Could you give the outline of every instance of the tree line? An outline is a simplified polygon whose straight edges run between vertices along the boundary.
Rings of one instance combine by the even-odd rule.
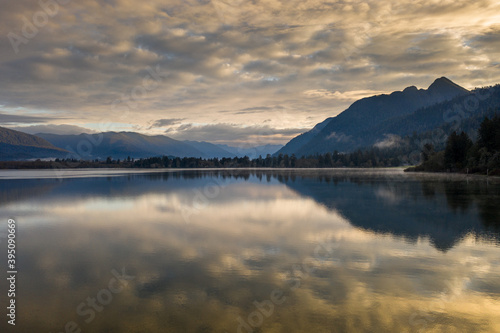
[[[59,159],[52,161],[18,161],[0,162],[0,168],[19,169],[29,168],[34,169],[65,168],[322,168],[345,167],[393,167],[402,165],[403,161],[394,156],[394,151],[374,147],[366,150],[359,149],[351,153],[341,153],[337,151],[330,153],[298,157],[294,155],[282,154],[275,156],[269,154],[265,157],[260,156],[254,159],[248,157],[218,158],[207,159],[191,157],[182,158],[167,156],[134,159],[130,157],[122,160],[109,157],[105,160],[95,160]]]
[[[500,116],[497,115],[492,118],[484,118],[479,127],[477,138],[475,144],[471,139],[468,134],[462,131],[458,134],[455,130],[447,139],[445,149],[436,153],[432,144],[426,144],[422,151],[422,164],[416,167],[410,169],[407,171],[450,172],[479,173],[496,174],[500,174]]]

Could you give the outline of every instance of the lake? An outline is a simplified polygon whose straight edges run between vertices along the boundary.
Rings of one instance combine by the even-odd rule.
[[[9,326],[6,315],[8,280],[0,279],[1,306],[4,312],[0,327],[1,332],[313,332],[500,332],[500,180],[492,178],[448,175],[404,174],[401,170],[239,170],[110,170],[0,171],[1,262],[7,261],[7,219],[15,219],[17,227],[16,328]]]

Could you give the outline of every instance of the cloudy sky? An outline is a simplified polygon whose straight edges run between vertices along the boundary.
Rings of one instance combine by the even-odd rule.
[[[4,0],[0,17],[0,125],[32,132],[72,133],[86,131],[128,130],[149,134],[165,134],[174,138],[204,140],[223,143],[283,143],[328,117],[336,115],[358,98],[402,89],[411,85],[426,89],[436,77],[446,76],[466,88],[500,83],[500,1],[486,0],[471,1],[459,0],[320,1],[316,0],[154,0],[141,2],[129,0],[44,0],[40,2],[27,0]]]

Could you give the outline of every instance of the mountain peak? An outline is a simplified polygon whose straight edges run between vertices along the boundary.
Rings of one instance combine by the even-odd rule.
[[[418,88],[415,86],[410,86],[406,88],[402,91],[405,92],[418,92]]]
[[[463,93],[468,92],[468,90],[458,85],[447,78],[446,77],[442,77],[437,79],[429,86],[428,91],[438,93],[452,93],[450,92]]]
[[[444,76],[439,78],[438,78],[433,82],[435,83],[439,83],[439,82],[451,84],[454,84],[451,80]]]
[[[344,152],[371,146],[379,140],[385,140],[383,136],[388,133],[400,135],[411,133],[413,129],[410,122],[403,124],[402,119],[414,119],[409,117],[421,109],[433,106],[453,99],[460,96],[465,96],[471,93],[445,77],[440,77],[431,84],[428,89],[419,89],[414,86],[410,86],[401,91],[397,91],[390,94],[369,97],[361,99],[355,102],[344,111],[332,118],[327,119],[318,131],[313,129],[296,137],[277,153],[295,154],[297,156],[306,156],[318,153],[324,153],[336,150]],[[417,121],[425,119],[414,128],[429,126],[426,122],[430,120],[418,113]],[[398,128],[390,127],[398,124]]]

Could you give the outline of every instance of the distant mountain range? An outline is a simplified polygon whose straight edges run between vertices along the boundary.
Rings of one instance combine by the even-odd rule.
[[[232,153],[236,156],[241,157],[247,156],[251,159],[259,158],[257,157],[261,156],[264,158],[269,154],[271,155],[278,151],[284,145],[272,145],[270,144],[253,147],[243,146],[239,147],[235,147],[224,145],[219,144],[218,146],[226,151]]]
[[[106,132],[98,134],[60,135],[55,134],[41,133],[35,134],[56,146],[67,150],[71,152],[71,157],[78,159],[105,159],[109,156],[116,159],[123,159],[128,157],[135,158],[141,158],[165,155],[184,157],[186,156],[195,157],[208,157],[203,152],[188,144],[161,135],[153,136],[147,136],[142,134],[131,132]]]
[[[207,142],[191,141],[179,141],[163,135],[149,136],[133,132],[106,132],[99,134],[61,135],[42,133],[36,135],[46,140],[56,146],[71,151],[74,155],[84,159],[104,159],[110,156],[115,159],[119,158],[121,159],[129,157],[136,158],[144,158],[158,156],[216,158],[227,158],[242,157],[252,149],[240,150],[236,147],[232,147],[225,145],[218,145]],[[283,146],[274,146],[265,151],[272,154]],[[262,150],[259,146],[252,150]]]
[[[40,158],[70,158],[91,160],[96,159],[105,159],[110,156],[115,159],[136,158],[144,158],[158,156],[216,158],[230,158],[247,156],[256,157],[260,154],[264,156],[275,152],[283,146],[275,146],[271,145],[246,148],[233,147],[225,145],[218,145],[207,142],[189,141],[179,141],[163,135],[149,136],[133,132],[108,132],[97,134],[86,134],[64,135],[41,133],[33,135],[0,127],[0,160],[22,160]]]
[[[51,143],[39,137],[21,132],[12,130],[6,128],[0,127],[0,160],[4,161],[9,160],[17,160],[37,158],[55,158],[62,157],[68,154],[68,152],[51,144]]]
[[[389,139],[411,136],[415,133],[424,137],[431,131],[437,129],[449,131],[454,123],[453,117],[460,119],[461,129],[472,132],[483,117],[495,114],[500,108],[500,86],[468,91],[444,77],[437,79],[426,89],[418,89],[412,86],[401,91],[361,99],[355,102],[345,111],[334,117],[327,118],[309,131],[294,138],[284,146],[276,145],[264,145],[256,147],[239,147],[195,141],[179,141],[163,135],[150,136],[132,132],[108,132],[96,134],[61,135],[46,133],[32,135],[0,127],[0,160],[18,160],[40,158],[57,158],[96,159],[103,160],[110,156],[114,159],[143,158],[159,156],[209,158],[230,158],[247,156],[252,159],[260,156],[286,154],[290,155],[294,154],[298,157],[337,151],[342,152],[350,152],[360,148],[367,148],[375,145],[383,147]],[[473,133],[467,133],[474,139]]]
[[[418,89],[414,86],[408,87],[402,91],[365,98],[355,102],[347,109],[335,117],[328,118],[324,121],[316,125],[313,129],[294,138],[276,153],[300,156],[337,151],[342,152],[348,152],[360,148],[371,146],[383,140],[390,134],[406,135],[412,133],[420,123],[418,115],[419,110],[456,98],[470,95],[471,92],[443,77],[436,80],[426,89]],[[441,116],[441,124],[445,121]],[[402,123],[407,125],[401,128]],[[413,119],[408,123],[407,119]]]

